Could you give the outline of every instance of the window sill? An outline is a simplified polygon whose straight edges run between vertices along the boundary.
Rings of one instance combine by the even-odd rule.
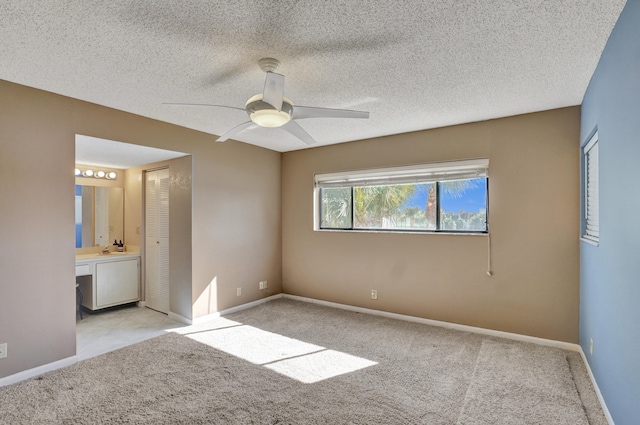
[[[341,233],[360,234],[400,234],[423,235],[433,235],[476,236],[487,236],[490,234],[487,232],[423,232],[407,231],[399,230],[395,231],[375,230],[352,230],[330,229],[314,229],[315,232]]]
[[[598,241],[591,239],[583,237],[580,238],[581,241],[594,246],[599,246],[599,241]]]

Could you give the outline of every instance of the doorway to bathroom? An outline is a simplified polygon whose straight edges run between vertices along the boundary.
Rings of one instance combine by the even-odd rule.
[[[116,225],[110,221],[104,232],[122,229],[122,235],[115,236],[119,245],[122,237],[124,253],[138,253],[140,259],[138,301],[111,308],[92,310],[84,309],[83,318],[76,316],[76,330],[77,352],[79,357],[86,358],[160,334],[166,329],[184,325],[166,314],[169,310],[168,305],[163,315],[160,311],[164,308],[147,304],[145,282],[147,278],[145,271],[147,227],[145,221],[145,170],[159,170],[164,166],[166,174],[173,161],[190,154],[81,135],[76,135],[76,168],[89,169],[105,169],[116,173],[113,178],[83,177],[76,179],[76,184],[95,186],[118,186],[122,192],[122,211],[117,216],[123,221]],[[81,248],[76,247],[76,263],[89,253],[95,256],[98,251],[106,248],[94,242],[89,246]],[[158,191],[167,195],[170,184],[167,176],[158,174]],[[109,249],[113,251],[110,255],[116,258],[120,254],[117,247],[113,245],[114,239],[110,232]],[[186,180],[190,182],[191,168],[177,169],[186,176]],[[86,286],[94,284],[90,275],[82,284]],[[168,208],[168,197],[159,202]],[[155,226],[162,233],[163,225]],[[87,228],[94,228],[93,224],[87,224]],[[146,306],[158,309],[139,308]],[[176,246],[182,246],[179,239]],[[164,231],[168,235],[168,225]],[[168,239],[165,244],[168,249]]]

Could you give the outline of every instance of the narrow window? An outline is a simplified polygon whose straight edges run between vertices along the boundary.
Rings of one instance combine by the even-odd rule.
[[[599,160],[598,133],[596,132],[583,149],[584,157],[584,186],[585,190],[584,197],[584,228],[583,237],[594,242],[599,242]]]
[[[321,190],[320,215],[320,228],[343,229],[347,229],[352,227],[352,199],[351,188],[345,187],[339,187],[335,188],[326,188]]]
[[[315,225],[318,230],[326,229],[364,231],[369,230],[423,232],[487,232],[488,159],[481,159],[356,171],[340,173],[319,174],[315,176],[317,215],[320,221]]]

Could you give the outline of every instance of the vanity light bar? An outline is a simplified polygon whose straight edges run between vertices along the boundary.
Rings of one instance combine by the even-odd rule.
[[[82,170],[78,168],[75,168],[75,176],[80,177],[93,177],[97,178],[116,179],[117,177],[117,173],[113,171],[108,172],[101,170],[96,171],[89,169]]]

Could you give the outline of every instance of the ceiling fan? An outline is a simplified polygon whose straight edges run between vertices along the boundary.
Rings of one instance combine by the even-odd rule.
[[[275,72],[281,63],[275,58],[262,58],[258,63],[260,67],[266,74],[264,89],[262,94],[257,94],[248,99],[244,108],[240,108],[223,105],[176,103],[162,103],[169,106],[208,107],[219,107],[246,111],[250,120],[237,125],[220,136],[216,141],[223,142],[243,131],[258,127],[274,128],[279,127],[288,132],[303,142],[309,145],[316,143],[312,136],[307,133],[296,121],[301,119],[320,118],[369,118],[369,112],[349,110],[312,107],[294,105],[292,101],[284,96],[284,76]]]

